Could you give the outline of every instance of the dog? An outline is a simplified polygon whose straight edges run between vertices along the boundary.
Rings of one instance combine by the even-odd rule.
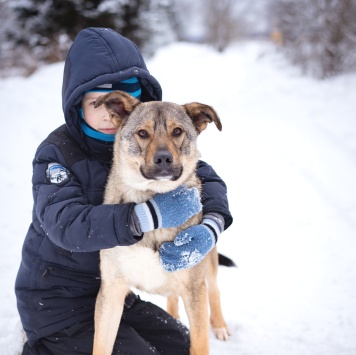
[[[104,204],[137,203],[145,202],[156,194],[171,191],[183,185],[201,190],[201,183],[195,172],[199,156],[196,141],[199,135],[212,121],[221,132],[222,124],[215,110],[210,106],[195,102],[184,105],[166,102],[141,102],[125,92],[115,91],[98,98],[94,107],[104,106],[117,127],[114,148],[112,169],[109,174],[104,196]],[[216,247],[198,264],[194,267],[173,272],[166,272],[161,265],[158,251],[161,244],[167,241],[173,241],[177,233],[192,225],[199,224],[202,218],[202,211],[178,228],[168,228],[156,229],[145,234],[139,242],[130,246],[120,246],[100,251],[101,286],[96,300],[95,311],[95,327],[93,355],[111,355],[121,318],[126,295],[130,292],[131,287],[153,294],[159,294],[168,297],[168,312],[178,318],[178,296],[182,297],[189,322],[191,343],[190,348],[190,355],[209,355],[209,323],[208,304],[210,300],[210,317],[212,326],[218,339],[227,339],[230,335],[221,312],[219,292],[216,281],[216,275],[219,262]],[[159,175],[154,157],[161,152],[168,154],[172,163],[170,169],[175,172],[164,178]]]

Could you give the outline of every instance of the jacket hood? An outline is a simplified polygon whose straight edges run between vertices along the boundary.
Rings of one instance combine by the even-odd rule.
[[[162,99],[162,91],[159,83],[148,71],[140,51],[134,43],[112,30],[107,28],[88,28],[79,32],[72,45],[69,51],[65,62],[63,79],[62,94],[62,106],[67,126],[71,134],[77,139],[82,136],[77,108],[81,101],[84,93],[88,90],[103,84],[110,83],[115,83],[136,76],[140,80],[142,90],[141,101],[154,101]]]

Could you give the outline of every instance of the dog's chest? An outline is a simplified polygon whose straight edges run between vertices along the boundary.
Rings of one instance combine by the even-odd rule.
[[[152,249],[144,248],[135,245],[133,246],[116,248],[116,261],[119,265],[119,272],[123,274],[130,288],[134,287],[140,290],[150,293],[159,294],[164,296],[169,294],[171,287],[168,286],[172,284],[168,279],[167,274],[162,267],[159,259],[158,252],[154,252]]]
[[[167,273],[162,267],[158,251],[151,247],[143,246],[143,244],[147,244],[144,240],[138,243],[130,246],[121,246],[106,250],[101,253],[101,261],[105,263],[104,258],[111,264],[111,271],[115,264],[116,273],[115,277],[120,276],[128,285],[149,293],[168,295],[172,289],[176,289],[179,285],[179,273]]]

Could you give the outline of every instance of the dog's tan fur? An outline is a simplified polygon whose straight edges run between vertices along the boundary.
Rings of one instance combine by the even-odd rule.
[[[112,169],[109,175],[105,193],[104,204],[112,204],[133,202],[138,203],[145,202],[156,194],[170,191],[182,185],[201,188],[200,181],[195,172],[199,154],[196,145],[197,136],[205,129],[208,123],[213,122],[221,131],[221,122],[215,111],[209,106],[198,103],[192,103],[182,106],[173,103],[161,102],[152,102],[142,103],[124,92],[116,91],[99,98],[96,103],[96,107],[104,104],[118,128],[114,146],[114,155]],[[164,241],[173,241],[177,233],[191,225],[201,223],[201,212],[179,228],[157,229],[143,235],[142,241],[130,246],[122,246],[100,251],[101,285],[95,308],[95,333],[93,355],[111,355],[122,314],[125,298],[132,287],[154,294],[159,294],[168,297],[168,310],[173,316],[178,317],[178,296],[182,297],[189,321],[191,342],[190,355],[209,355],[208,331],[209,327],[207,281],[208,283],[212,326],[217,329],[219,338],[226,339],[229,335],[221,313],[219,295],[216,283],[216,276],[218,264],[218,256],[215,247],[202,262],[191,268],[174,272],[166,272],[161,265],[158,252],[160,246]],[[173,161],[169,174],[158,172],[154,160],[157,151],[169,152]]]

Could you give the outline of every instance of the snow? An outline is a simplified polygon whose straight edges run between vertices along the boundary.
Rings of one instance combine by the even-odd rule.
[[[146,63],[151,72],[162,84],[165,100],[182,103],[197,101],[211,105],[217,110],[223,125],[222,133],[212,124],[198,138],[203,159],[210,163],[227,184],[231,210],[234,216],[234,224],[221,235],[218,244],[219,251],[237,262],[238,268],[219,268],[219,279],[223,312],[233,336],[226,342],[217,341],[211,332],[211,355],[270,355],[356,355],[356,123],[356,74],[350,74],[323,81],[317,81],[303,76],[267,44],[247,42],[237,44],[221,54],[203,45],[176,43],[162,49]],[[47,66],[28,78],[12,78],[0,80],[2,130],[0,159],[3,173],[1,188],[0,266],[3,274],[0,296],[0,354],[15,355],[21,347],[19,321],[13,287],[20,260],[22,243],[31,219],[32,202],[31,187],[32,159],[36,148],[48,133],[63,122],[61,106],[61,86],[63,62]],[[143,295],[144,299],[152,300],[165,307],[165,301],[162,297]],[[181,309],[182,322],[188,322]]]

